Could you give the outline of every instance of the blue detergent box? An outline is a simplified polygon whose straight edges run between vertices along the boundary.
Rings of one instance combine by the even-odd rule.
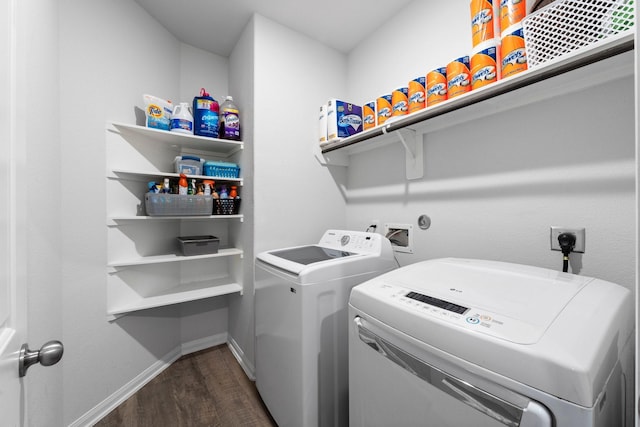
[[[327,137],[328,141],[345,138],[356,134],[363,131],[362,112],[362,107],[358,105],[346,102],[336,99],[330,99],[327,105]]]

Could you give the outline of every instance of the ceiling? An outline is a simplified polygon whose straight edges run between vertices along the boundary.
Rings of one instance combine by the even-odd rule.
[[[134,0],[183,43],[223,56],[228,57],[253,13],[259,14],[346,54],[368,35],[372,33],[412,0],[398,0],[382,2],[374,2],[370,0],[326,0],[320,1],[302,0]]]

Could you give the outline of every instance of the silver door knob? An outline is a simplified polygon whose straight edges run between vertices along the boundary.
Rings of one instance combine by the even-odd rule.
[[[64,348],[62,343],[56,340],[52,340],[44,344],[39,351],[33,351],[28,348],[28,344],[23,344],[20,351],[19,360],[19,377],[24,377],[29,367],[37,363],[39,363],[44,366],[50,366],[59,362],[63,355]]]

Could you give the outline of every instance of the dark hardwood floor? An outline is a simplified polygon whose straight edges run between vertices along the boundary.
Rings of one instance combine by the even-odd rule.
[[[253,382],[249,380],[226,344],[209,349],[183,356],[99,422],[95,427],[153,427],[256,426],[275,427],[275,424],[261,400]]]

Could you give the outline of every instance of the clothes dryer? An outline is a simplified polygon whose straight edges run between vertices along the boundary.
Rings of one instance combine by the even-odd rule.
[[[467,426],[604,427],[633,425],[633,351],[634,307],[631,292],[622,286],[601,280],[534,267],[478,260],[442,259],[416,263],[382,275],[353,288],[350,299],[349,377],[350,417],[352,427],[403,426],[454,427]]]

